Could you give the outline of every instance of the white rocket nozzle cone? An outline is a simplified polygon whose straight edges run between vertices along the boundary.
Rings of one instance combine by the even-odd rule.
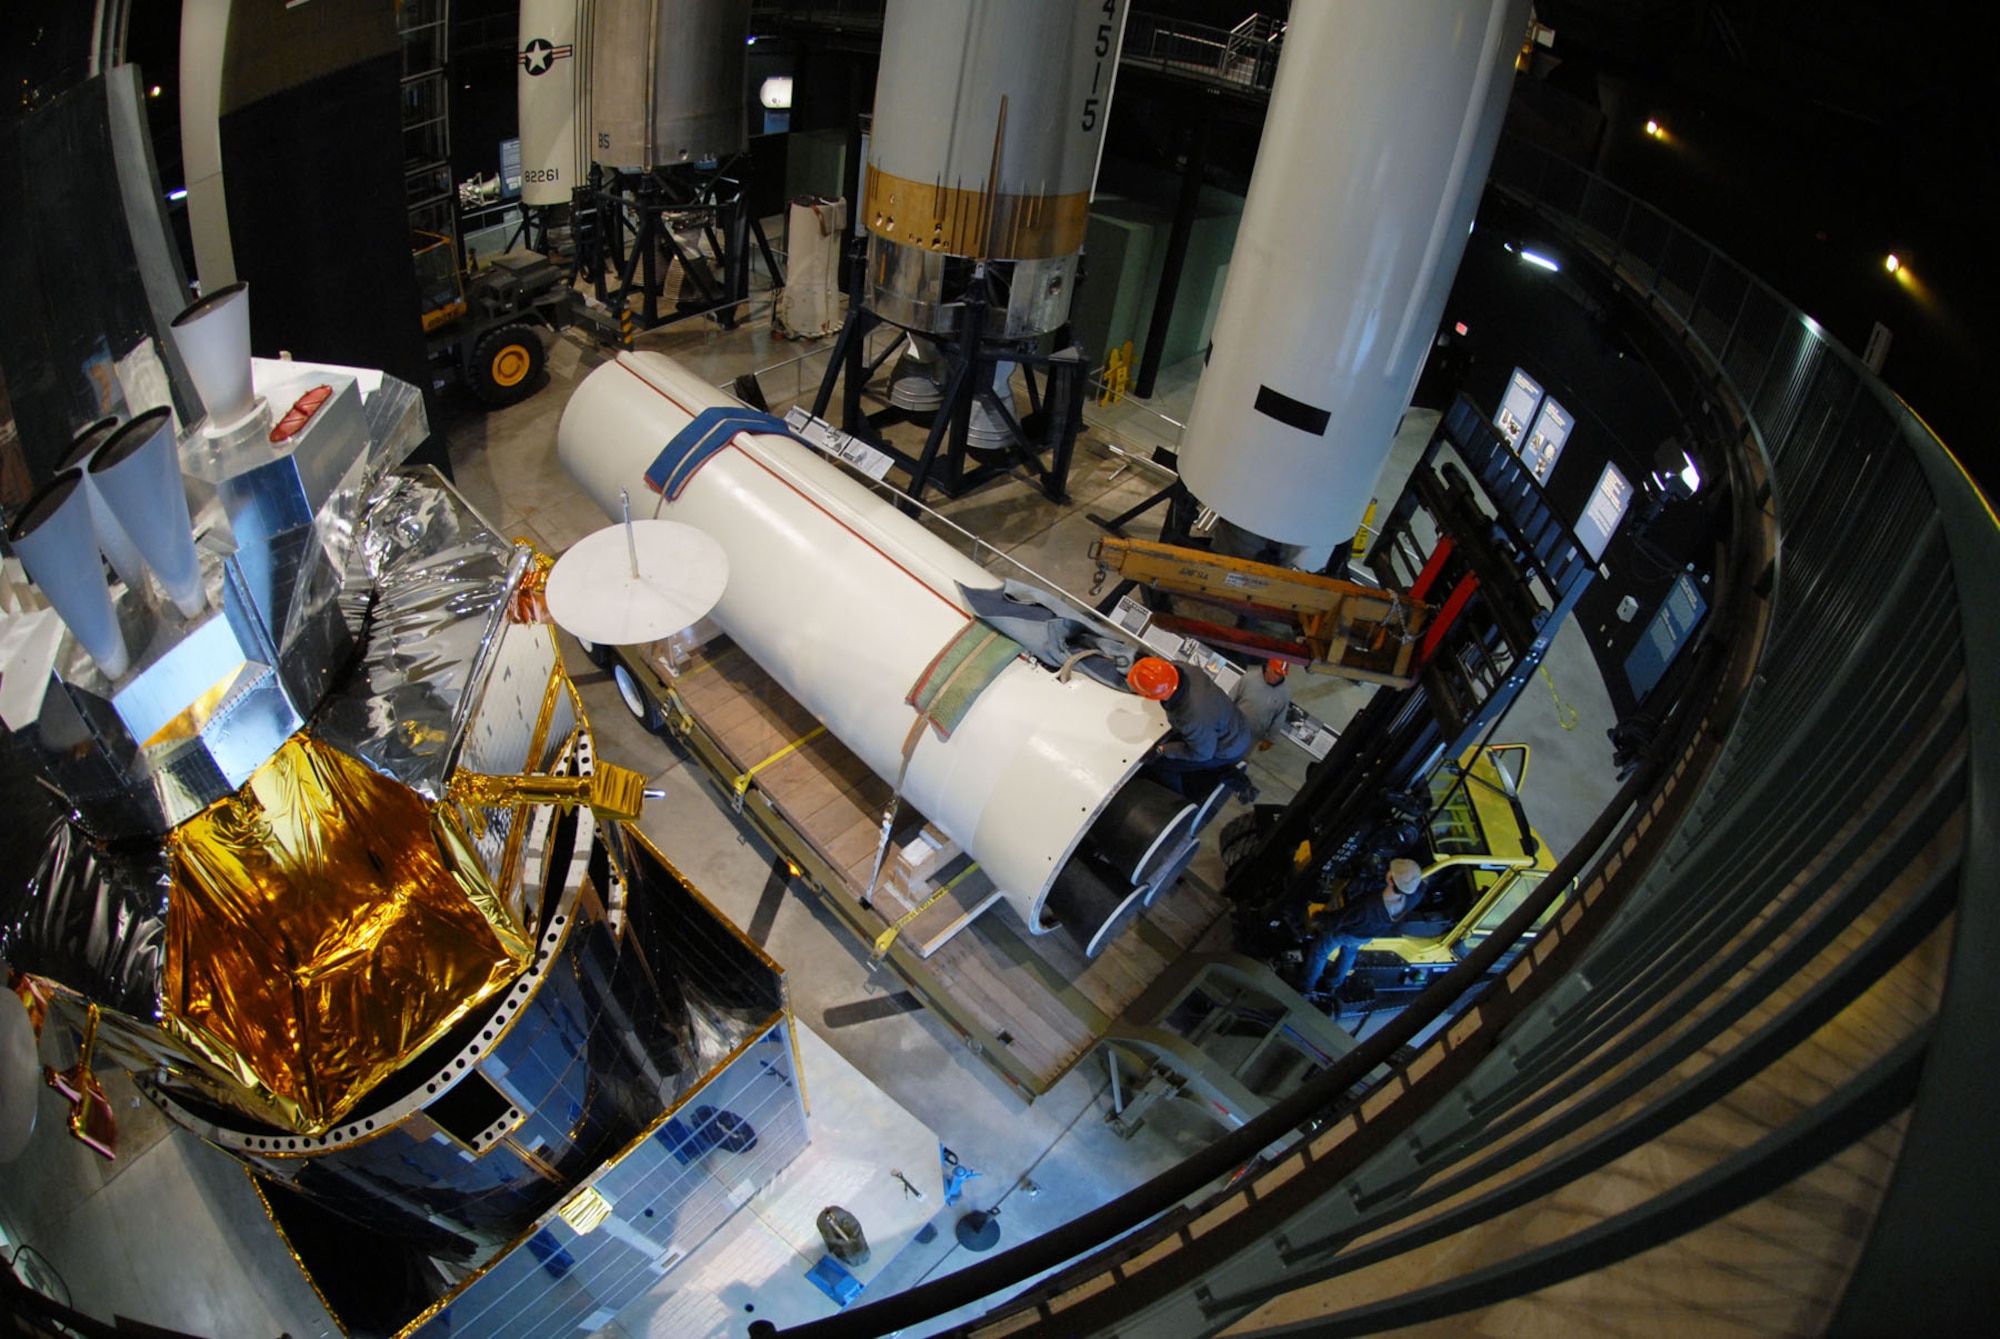
[[[146,590],[145,568],[140,554],[107,502],[86,472],[85,481],[97,544],[128,588],[143,595]],[[57,466],[58,471],[72,469],[84,470],[91,455],[107,441],[118,425],[116,417],[106,417],[82,429],[74,436],[70,450]]]
[[[256,405],[251,376],[248,284],[239,282],[224,287],[188,306],[170,322],[174,337],[193,378],[212,427],[218,428],[238,424]]]
[[[87,491],[80,471],[68,470],[58,474],[37,491],[6,533],[10,546],[70,630],[108,678],[115,681],[129,669],[128,654],[100,561]]]
[[[184,617],[194,618],[206,607],[170,412],[158,407],[134,418],[114,433],[90,460],[89,475],[132,540]]]

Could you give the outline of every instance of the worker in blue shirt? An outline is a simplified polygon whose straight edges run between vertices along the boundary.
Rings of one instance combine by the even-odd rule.
[[[1341,907],[1322,911],[1314,920],[1315,935],[1307,949],[1299,981],[1301,994],[1315,994],[1323,973],[1328,977],[1322,993],[1331,1001],[1357,962],[1361,946],[1374,939],[1393,935],[1406,916],[1422,899],[1424,884],[1421,867],[1408,857],[1391,860],[1384,884],[1353,896]]]

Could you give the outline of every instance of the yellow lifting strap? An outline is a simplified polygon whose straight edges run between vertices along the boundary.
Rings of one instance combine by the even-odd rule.
[[[871,953],[871,963],[878,963],[886,957],[893,943],[907,925],[950,893],[980,866],[973,861],[964,869],[899,918],[874,941]]]
[[[780,761],[798,749],[826,732],[826,727],[822,724],[749,768],[734,778],[732,785],[738,800],[747,793],[751,783],[758,773]]]

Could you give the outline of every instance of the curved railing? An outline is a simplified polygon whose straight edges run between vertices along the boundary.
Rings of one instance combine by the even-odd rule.
[[[1471,986],[1541,909],[1533,903],[1410,1010],[1267,1116],[1065,1229],[910,1292],[788,1333],[861,1336],[914,1325],[1046,1274],[1027,1294],[954,1331],[982,1335],[1365,1333],[1504,1305],[1518,1326],[1564,1327],[1581,1308],[1617,1324],[1668,1332],[1707,1322],[1786,1330],[1953,1332],[1973,1326],[1992,1273],[1980,1258],[2000,1210],[1988,1148],[1984,1032],[2000,991],[1985,952],[2000,931],[1994,900],[2000,653],[1992,628],[1967,612],[2000,604],[2000,525],[1955,461],[1878,379],[1758,279],[1629,194],[1529,146],[1508,142],[1495,163],[1492,188],[1529,205],[1576,265],[1596,265],[1676,339],[1741,437],[1731,476],[1735,543],[1686,695],[1645,763],[1543,889],[1572,897],[1550,933],[1385,1083],[1355,1102],[1348,1092]],[[1306,1121],[1317,1131],[1277,1162],[1227,1177],[1273,1138]]]

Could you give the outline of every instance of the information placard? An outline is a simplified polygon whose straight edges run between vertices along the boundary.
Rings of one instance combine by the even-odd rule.
[[[523,165],[521,140],[517,137],[500,141],[500,179],[503,198],[517,198],[521,193],[523,182]]]
[[[1584,510],[1575,527],[1576,538],[1594,562],[1600,560],[1609,541],[1629,507],[1633,492],[1632,486],[1615,465],[1607,462]]]
[[[1506,391],[1493,421],[1511,448],[1518,454],[1528,425],[1533,422],[1542,400],[1543,390],[1539,383],[1517,367],[1513,371]]]
[[[1538,484],[1546,483],[1573,428],[1573,417],[1554,398],[1544,398],[1528,433],[1526,444],[1518,451]]]
[[[1624,668],[1627,679],[1635,698],[1643,699],[1657,684],[1705,616],[1707,608],[1694,575],[1682,572],[1663,599],[1642,637],[1627,657]]]

